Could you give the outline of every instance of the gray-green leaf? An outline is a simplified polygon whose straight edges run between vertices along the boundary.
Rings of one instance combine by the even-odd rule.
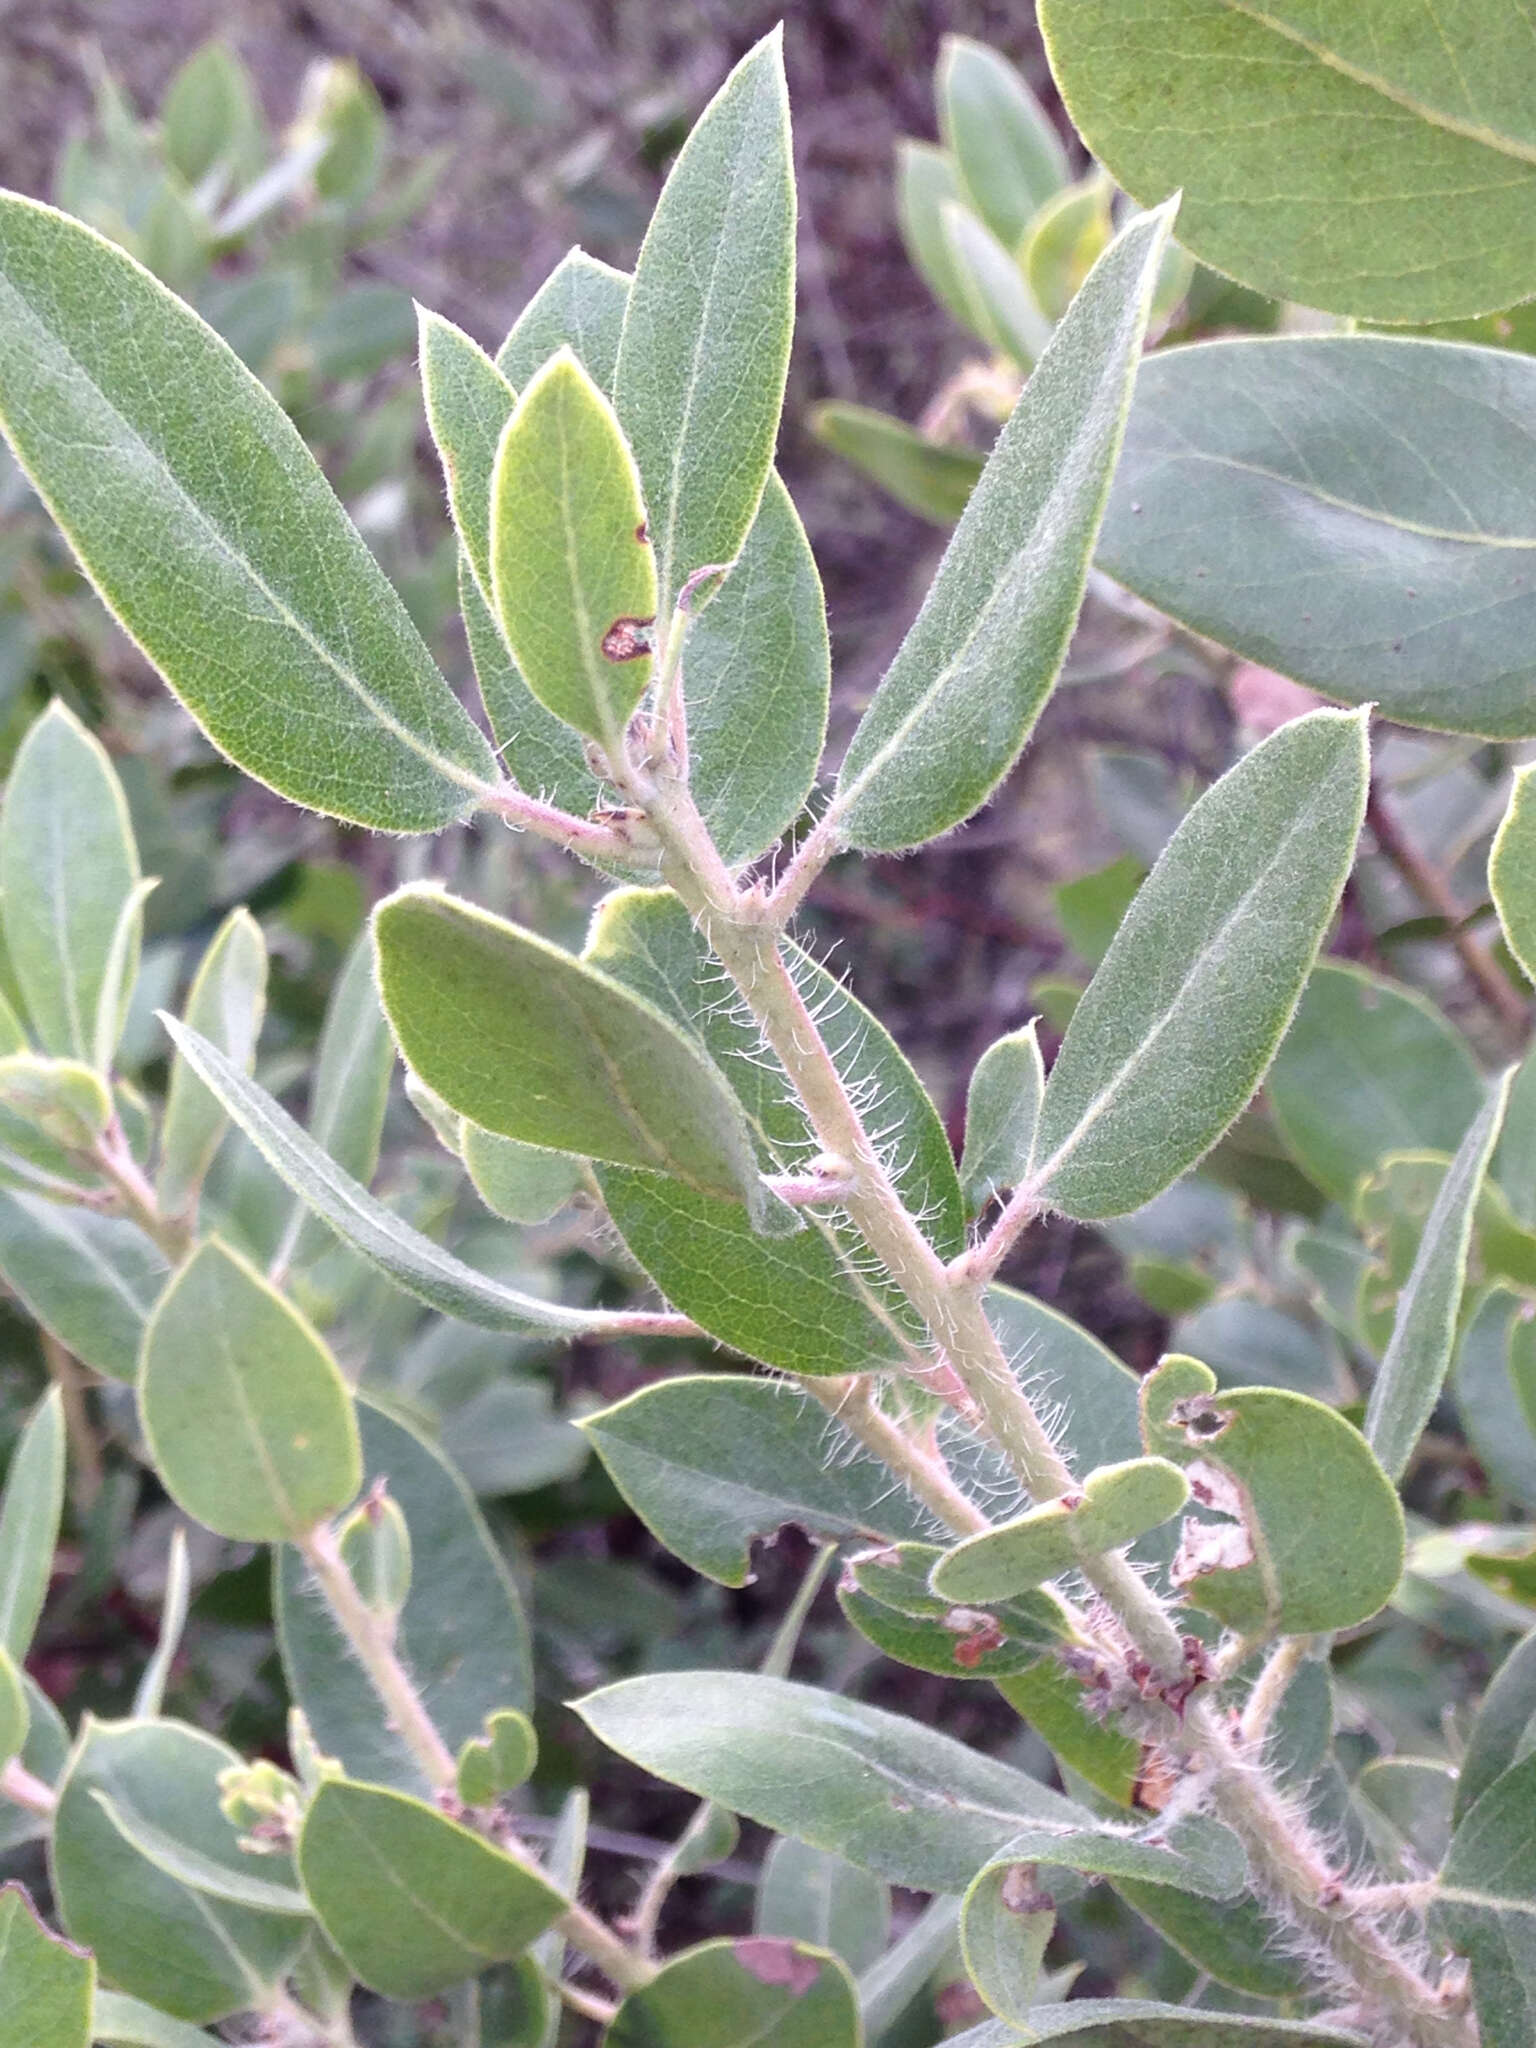
[[[1028,1176],[1046,1075],[1038,1043],[1036,1020],[994,1042],[983,1054],[973,1071],[967,1097],[964,1146],[960,1174],[968,1209],[974,1213],[995,1196],[1016,1186]]]
[[[267,957],[262,931],[248,911],[240,907],[228,915],[210,943],[192,984],[184,1013],[187,1025],[215,1044],[235,1064],[250,1072],[265,1010]],[[222,1107],[179,1055],[173,1061],[161,1138],[161,1161],[156,1185],[161,1208],[174,1215],[191,1206],[222,1138],[227,1124]]]
[[[29,1651],[51,1575],[63,1504],[65,1468],[65,1436],[61,1396],[56,1388],[46,1396],[26,1426],[13,1453],[0,1506],[0,1645],[20,1667]]]
[[[44,1924],[21,1885],[13,1882],[0,1887],[0,1980],[5,1986],[4,2010],[0,2012],[0,2048],[91,2048],[95,1959],[55,1936]]]
[[[1281,727],[1204,794],[1187,815],[1134,900],[1074,1016],[1044,1093],[1030,1182],[1043,1199],[1083,1219],[1125,1213],[1150,1199],[1207,1151],[1247,1105],[1285,1031],[1338,902],[1364,812],[1369,767],[1364,715],[1321,711]]]
[[[0,1188],[0,1276],[42,1325],[84,1364],[117,1380],[133,1381],[145,1322],[168,1277],[169,1265],[162,1251],[132,1222],[15,1189]]]
[[[833,811],[849,845],[892,852],[919,844],[958,824],[984,803],[1021,750],[1056,679],[1076,617],[1124,426],[1155,280],[1172,217],[1167,208],[1134,221],[1099,261],[1031,376],[962,517],[919,614],[851,742],[839,778]]]
[[[106,601],[218,746],[247,771],[300,804],[391,831],[433,831],[458,818],[477,789],[496,779],[492,752],[453,696],[400,603],[285,413],[219,337],[130,257],[82,224],[33,201],[6,194],[0,209],[0,425]]]
[[[1018,71],[990,46],[961,35],[945,37],[936,74],[940,129],[970,196],[987,225],[1009,251],[1017,252],[1029,221],[1066,182],[1069,174],[1066,153],[1046,113]]]
[[[462,330],[438,314],[418,306],[419,352],[426,414],[444,471],[450,510],[479,592],[488,604],[491,597],[491,480],[495,451],[516,402],[516,390],[487,354]]]

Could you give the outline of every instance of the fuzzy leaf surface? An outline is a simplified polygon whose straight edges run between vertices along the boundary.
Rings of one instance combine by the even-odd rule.
[[[221,339],[131,258],[81,223],[32,201],[6,194],[0,204],[0,424],[102,596],[214,742],[245,770],[301,805],[390,831],[435,831],[459,817],[476,788],[496,778],[490,748],[460,707],[405,611],[287,416]]]
[[[133,1381],[145,1323],[170,1273],[164,1253],[131,1222],[12,1189],[0,1188],[0,1276],[42,1325],[87,1366],[119,1381]]]
[[[754,1908],[754,1932],[807,1944],[839,1956],[856,1975],[874,1963],[886,1951],[891,1925],[891,1897],[885,1884],[839,1857],[782,1836],[773,1842],[765,1859]]]
[[[1534,535],[1531,502],[1515,482],[1536,443],[1536,359],[1518,352],[1395,337],[1321,337],[1220,341],[1159,353],[1145,364],[1099,543],[1098,564],[1160,609],[1224,645],[1347,703],[1377,702],[1384,717],[1434,729],[1513,739],[1536,732],[1531,625],[1536,597],[1528,572]]]
[[[496,366],[516,390],[526,385],[541,366],[563,346],[570,346],[598,387],[611,397],[630,280],[626,274],[574,247],[567,253],[522,311],[496,357]]]
[[[230,913],[211,941],[192,984],[184,1013],[187,1025],[218,1046],[232,1062],[250,1071],[265,1010],[268,954],[260,927],[243,907]],[[173,1060],[161,1140],[157,1193],[161,1207],[174,1216],[192,1204],[226,1129],[226,1118],[216,1099],[179,1056]]]
[[[708,1942],[669,1960],[652,1983],[626,1996],[605,2037],[606,2048],[860,2048],[862,2037],[855,1989],[846,1964],[836,1956],[798,1941],[760,1935]]]
[[[1044,353],[996,444],[916,619],[849,745],[833,802],[848,844],[874,851],[900,851],[937,836],[979,809],[1017,758],[1056,679],[1076,617],[1127,415],[1153,287],[1171,219],[1166,209],[1134,221],[1102,257]]]
[[[466,558],[483,600],[490,603],[492,587],[491,538],[494,455],[517,400],[516,390],[487,354],[465,332],[441,316],[418,307],[418,349],[426,414],[445,477],[450,511]]]
[[[1536,261],[1519,233],[1536,188],[1536,51],[1526,25],[1496,0],[1462,0],[1452,12],[1330,0],[1047,0],[1039,12],[1051,63],[1073,121],[1091,153],[1144,205],[1184,189],[1181,237],[1192,254],[1259,292],[1386,323],[1449,320],[1502,308],[1536,292]]]
[[[973,1072],[967,1096],[964,1148],[960,1173],[968,1208],[977,1212],[994,1196],[1016,1186],[1028,1175],[1046,1076],[1038,1042],[1036,1020],[996,1041],[986,1049]]]
[[[1536,1755],[1528,1755],[1495,1779],[1459,1821],[1434,1897],[1431,1916],[1439,1931],[1470,1959],[1474,2003],[1485,2048],[1521,2048],[1529,2040],[1536,2009],[1536,1779]]]
[[[94,2038],[92,2023],[95,1963],[88,1954],[59,1939],[46,1927],[21,1884],[13,1882],[0,1887],[0,1980],[5,1986],[5,2003],[0,2015],[0,2048],[89,2048]]]
[[[1531,769],[1517,767],[1508,809],[1495,837],[1489,859],[1489,886],[1506,940],[1528,979],[1536,979],[1531,966],[1536,960],[1536,794],[1531,791]]]
[[[1105,958],[1074,1014],[1042,1099],[1031,1182],[1044,1200],[1083,1220],[1127,1213],[1160,1192],[1210,1148],[1245,1107],[1286,1031],[1336,907],[1363,817],[1369,768],[1363,715],[1319,711],[1278,729],[1209,789],[1189,811],[1127,911]]]

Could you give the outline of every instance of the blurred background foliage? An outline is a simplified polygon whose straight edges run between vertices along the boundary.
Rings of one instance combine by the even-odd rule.
[[[510,0],[510,4],[389,6],[375,0],[57,0],[0,14],[0,182],[53,199],[130,248],[205,312],[288,407],[451,673],[465,676],[451,536],[414,370],[414,297],[492,348],[570,244],[627,268],[671,155],[734,58],[783,13],[801,182],[800,317],[781,463],[826,579],[838,681],[833,756],[901,638],[943,547],[943,503],[913,511],[839,454],[850,406],[917,425],[949,450],[956,493],[1028,364],[988,314],[939,290],[896,176],[900,138],[936,141],[934,73],[945,35],[976,37],[1018,64],[1056,128],[1066,183],[1045,253],[1098,232],[1111,201],[1061,116],[1027,10],[1006,1]],[[1465,740],[1383,733],[1368,851],[1349,888],[1332,968],[1261,1103],[1198,1176],[1106,1232],[1062,1221],[1031,1231],[1005,1276],[1080,1320],[1140,1370],[1173,1340],[1231,1379],[1262,1378],[1351,1406],[1407,1268],[1471,1078],[1463,1037],[1491,1064],[1516,1049],[1522,1000],[1491,943],[1483,874],[1510,751]],[[1059,1030],[1133,891],[1194,793],[1307,694],[1184,635],[1120,593],[1096,584],[1067,674],[1022,765],[979,819],[913,858],[834,866],[815,898],[811,934],[916,1061],[958,1143],[967,1075],[984,1047],[1037,1012]],[[146,873],[159,875],[123,1066],[149,1094],[164,1087],[167,1047],[152,1011],[178,1003],[220,919],[242,902],[261,920],[273,963],[259,1074],[278,1093],[305,1074],[340,969],[378,895],[425,869],[565,943],[577,942],[597,884],[561,857],[500,833],[398,844],[294,811],[217,760],[92,599],[7,456],[0,455],[0,775],[41,706],[60,696],[103,738],[125,783]],[[651,1843],[676,1830],[687,1803],[592,1748],[559,1700],[638,1667],[752,1663],[763,1654],[811,1552],[787,1533],[739,1593],[701,1582],[663,1555],[624,1509],[570,1419],[676,1360],[677,1346],[546,1350],[429,1317],[339,1253],[310,1265],[301,1284],[348,1366],[439,1435],[474,1487],[533,1604],[541,1668],[539,1799],[551,1813],[569,1784],[596,1780],[599,1848]],[[95,1391],[97,1425],[81,1424],[83,1388],[24,1313],[0,1303],[0,1458],[51,1367],[68,1382],[77,1416],[73,1528],[33,1674],[67,1712],[124,1710],[154,1639],[173,1515],[123,1449],[122,1388]],[[1344,1736],[1358,1762],[1395,1745],[1439,1754],[1448,1712],[1536,1598],[1521,1538],[1423,1549],[1398,1609],[1342,1656]],[[1536,1437],[1508,1396],[1507,1351],[1536,1281],[1536,1196],[1506,1174],[1480,1221],[1481,1300],[1457,1371],[1502,1391],[1486,1441],[1446,1433],[1415,1481],[1425,1515],[1500,1524],[1536,1507]],[[632,1276],[580,1200],[532,1228],[512,1228],[469,1199],[458,1167],[397,1088],[379,1184],[395,1207],[481,1265],[567,1299],[624,1297]],[[264,1564],[193,1531],[194,1603],[170,1704],[251,1752],[280,1746],[283,1705]],[[1018,1731],[992,1694],[889,1664],[844,1629],[823,1592],[803,1642],[820,1675],[984,1743]],[[1182,1996],[1192,1970],[1107,1898],[1072,1908],[1068,1945],[1102,1985]],[[1343,1040],[1363,1046],[1392,1104],[1398,1143],[1351,1153],[1345,1103],[1307,1120],[1313,1081]],[[675,1936],[746,1925],[756,1842],[680,1887]],[[1307,320],[1294,309],[1232,304],[1187,267],[1168,281],[1165,335]],[[271,1244],[287,1213],[259,1161],[229,1138],[214,1181],[253,1244]],[[948,2021],[942,1972],[913,2042]]]

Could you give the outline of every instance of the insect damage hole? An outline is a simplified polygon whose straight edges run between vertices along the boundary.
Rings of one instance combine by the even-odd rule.
[[[620,663],[636,659],[653,651],[654,616],[646,618],[621,616],[610,625],[603,635],[600,643],[602,655],[611,662]]]

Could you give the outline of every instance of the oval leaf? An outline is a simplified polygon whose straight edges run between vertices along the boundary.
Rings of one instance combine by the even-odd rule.
[[[996,444],[918,616],[848,746],[832,808],[848,845],[893,852],[920,844],[961,822],[984,803],[1017,756],[1055,682],[1075,621],[1126,418],[1153,288],[1171,217],[1166,209],[1134,221],[1101,259],[1045,352]]]
[[[1043,1096],[1030,1184],[1046,1202],[1084,1220],[1126,1213],[1160,1192],[1213,1145],[1248,1103],[1285,1032],[1338,901],[1363,816],[1369,776],[1364,715],[1319,712],[1279,728],[1206,792],[1188,813],[1134,899],[1072,1020]]]
[[[856,1991],[847,1967],[838,1957],[794,1939],[759,1935],[709,1942],[670,1960],[648,1986],[627,1995],[605,2034],[605,2048],[859,2048],[862,2040]]]
[[[963,1605],[985,1605],[1023,1593],[1074,1568],[1081,1561],[1128,1545],[1178,1512],[1189,1498],[1189,1484],[1178,1468],[1161,1457],[1133,1460],[1095,1470],[1084,1480],[1081,1491],[1047,1503],[1008,1523],[965,1540],[938,1560],[930,1580],[936,1594]]]
[[[485,603],[492,602],[491,531],[492,473],[496,449],[516,403],[517,393],[505,375],[466,333],[443,317],[418,306],[419,357],[427,418],[446,479],[450,511],[472,574]]]
[[[1046,113],[1019,72],[994,49],[965,36],[952,35],[944,38],[935,79],[940,129],[969,194],[990,229],[1009,250],[1016,250],[1032,217],[1068,181],[1067,155]]]
[[[967,1096],[964,1147],[960,1175],[969,1210],[978,1211],[995,1196],[1018,1185],[1028,1175],[1045,1079],[1035,1020],[1023,1029],[996,1040],[983,1054],[973,1071]]]
[[[8,194],[0,206],[0,425],[102,596],[216,744],[245,770],[299,804],[392,831],[434,831],[459,817],[476,790],[496,779],[492,753],[443,680],[404,609],[284,412],[211,329],[118,247],[54,209]]]
[[[257,1542],[298,1538],[349,1503],[362,1479],[357,1429],[349,1390],[327,1348],[304,1320],[246,1261],[214,1240],[199,1247],[171,1281],[146,1330],[138,1387],[145,1437],[165,1487],[183,1510],[222,1536]]]

